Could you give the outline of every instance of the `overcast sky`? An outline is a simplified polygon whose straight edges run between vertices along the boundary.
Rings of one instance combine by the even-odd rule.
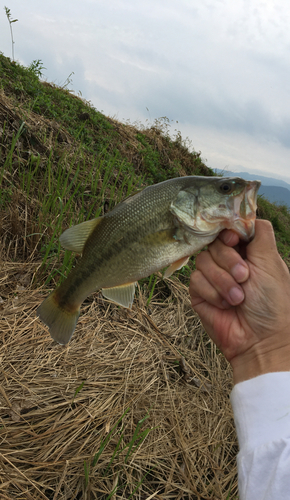
[[[172,122],[172,133],[177,127],[184,138],[189,137],[195,150],[200,151],[208,166],[280,177],[290,182],[290,4],[287,0],[71,0],[42,0],[5,0],[0,13],[0,49],[7,57],[12,55],[9,26],[3,7],[10,8],[12,17],[19,20],[12,25],[15,39],[15,59],[27,66],[34,60],[41,59],[45,67],[44,78],[62,86],[73,71],[68,88],[80,93],[98,110],[121,121],[151,123],[157,118],[166,116]]]

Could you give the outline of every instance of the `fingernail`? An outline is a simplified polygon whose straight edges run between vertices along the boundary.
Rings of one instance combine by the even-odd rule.
[[[244,294],[242,290],[236,287],[232,287],[229,292],[229,296],[233,305],[234,305],[238,304],[242,302],[244,298]]]
[[[237,282],[241,282],[245,281],[248,277],[248,268],[242,264],[240,262],[233,267],[231,271],[232,275],[235,279]]]
[[[226,232],[223,236],[223,240],[226,245],[229,245],[232,240],[233,236],[234,235],[230,232]]]

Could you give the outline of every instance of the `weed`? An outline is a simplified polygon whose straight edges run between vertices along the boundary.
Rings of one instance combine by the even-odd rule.
[[[149,296],[147,300],[146,306],[148,307],[152,299],[154,292],[154,291],[158,278],[157,276],[151,275],[149,278],[148,288],[149,292]],[[154,279],[154,281],[152,280]],[[153,284],[152,282],[153,281]]]
[[[12,50],[12,59],[14,62],[14,42],[15,44],[13,37],[12,23],[14,23],[18,21],[18,19],[12,19],[10,11],[10,9],[5,6],[4,5],[4,9],[9,23],[11,36]]]
[[[43,74],[43,69],[46,69],[43,65],[41,60],[39,58],[38,60],[34,60],[30,65],[28,69],[30,72],[38,78],[41,78]]]
[[[74,400],[77,395],[82,389],[85,383],[85,381],[83,381],[77,388],[74,394],[73,400],[72,403],[74,403]]]
[[[123,423],[123,419],[130,410],[128,407],[108,434],[105,439],[102,439],[98,451],[94,456],[91,463],[84,461],[85,486],[88,487],[90,472],[98,463],[103,452],[108,444],[119,434],[119,437],[111,458],[107,466],[103,472],[103,476],[108,476],[113,463],[121,454],[124,456],[124,464],[127,464],[133,453],[136,452],[152,429],[150,428],[142,429],[143,424],[149,417],[149,411],[142,419],[138,421],[136,428],[130,441],[126,445],[124,441],[125,429]],[[133,491],[128,498],[132,498],[132,497],[140,486],[149,472],[154,469],[151,468],[135,486]],[[113,490],[105,500],[108,500],[116,490],[127,486],[120,483],[118,486],[118,480],[117,483]],[[124,455],[124,451],[127,450],[125,457]],[[120,428],[118,427],[122,424]]]
[[[94,467],[98,461],[106,446],[110,440],[112,435],[114,431],[122,421],[125,416],[129,411],[130,409],[128,408],[119,419],[115,425],[112,429],[108,434],[104,441],[102,439],[99,450],[95,455],[92,462],[92,466]]]
[[[84,460],[84,465],[85,481],[85,487],[87,488],[89,482],[89,478],[90,464],[87,464],[86,460],[85,462]]]
[[[62,89],[67,89],[68,85],[72,83],[72,79],[71,77],[74,73],[75,72],[71,72],[68,77],[67,77],[65,81],[61,86]]]

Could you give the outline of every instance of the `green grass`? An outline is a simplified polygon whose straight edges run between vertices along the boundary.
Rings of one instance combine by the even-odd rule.
[[[68,227],[88,219],[98,217],[102,211],[104,200],[108,200],[108,209],[138,189],[142,183],[142,178],[137,176],[126,177],[121,175],[123,172],[122,163],[116,168],[115,158],[105,160],[102,155],[95,156],[95,162],[87,168],[83,151],[80,147],[76,150],[69,163],[64,156],[56,165],[53,160],[53,154],[49,155],[44,170],[40,157],[31,156],[27,163],[23,164],[20,159],[15,173],[15,147],[23,132],[24,122],[11,140],[11,145],[3,165],[0,169],[0,207],[5,213],[10,205],[11,218],[15,228],[11,228],[10,242],[18,241],[18,255],[22,252],[22,257],[28,257],[33,253],[40,256],[42,263],[40,271],[41,277],[46,274],[46,284],[58,275],[62,276],[73,266],[74,258],[70,252],[63,252],[58,241],[60,234]],[[25,227],[21,225],[20,212],[25,207],[29,214],[25,221]],[[51,263],[56,260],[61,265],[57,268],[48,273]]]
[[[60,249],[59,236],[67,227],[101,215],[123,199],[144,185],[162,181],[182,174],[213,175],[212,171],[202,161],[200,153],[188,151],[188,140],[184,141],[177,130],[171,139],[169,120],[165,117],[155,121],[148,130],[141,126],[137,129],[130,125],[124,125],[108,118],[67,89],[67,83],[61,87],[41,81],[44,66],[41,60],[34,60],[27,69],[0,54],[0,86],[4,91],[6,107],[9,111],[1,127],[0,172],[0,214],[2,218],[0,225],[0,235],[6,257],[14,260],[41,259],[42,263],[35,277],[36,285],[42,283],[55,285],[74,265],[76,256]],[[289,257],[290,235],[290,216],[287,207],[278,207],[259,196],[258,205],[258,216],[271,220],[275,230],[279,250],[285,259]],[[187,284],[193,264],[180,270],[178,276]],[[156,285],[156,279],[150,278],[148,305],[152,299]]]
[[[1,126],[0,173],[0,235],[3,256],[14,261],[41,260],[41,264],[34,278],[35,285],[55,286],[69,271],[74,265],[77,257],[70,252],[64,252],[59,245],[59,236],[67,227],[101,215],[123,199],[146,185],[182,174],[196,174],[211,175],[212,171],[203,164],[199,153],[189,152],[179,132],[171,141],[169,134],[169,124],[166,118],[159,119],[148,129],[121,124],[106,117],[66,88],[67,84],[61,87],[41,81],[44,66],[41,60],[34,60],[27,69],[0,54],[0,83],[8,112]],[[155,283],[149,295],[149,304],[154,291]]]
[[[91,155],[102,154],[105,160],[114,157],[116,165],[122,164],[122,169],[128,173],[148,176],[147,182],[157,182],[179,174],[181,165],[187,174],[193,174],[196,168],[201,169],[203,175],[209,175],[213,172],[203,164],[200,158],[200,153],[190,153],[181,138],[180,132],[176,134],[174,140],[170,140],[167,119],[156,120],[151,128],[139,130],[129,126],[118,123],[106,117],[89,104],[73,94],[65,87],[60,87],[40,81],[44,67],[41,60],[33,61],[30,66],[26,68],[0,55],[0,85],[7,96],[11,98],[23,121],[32,112],[38,114],[47,119],[56,121],[59,126],[59,136],[60,140],[64,130],[80,143],[85,151]],[[38,138],[45,141],[45,131],[39,130]]]
[[[272,223],[275,233],[277,244],[278,249],[283,258],[288,259],[290,256],[290,212],[289,208],[285,205],[279,205],[274,203],[270,203],[264,196],[258,196],[258,209],[257,213],[259,218],[267,219]]]
[[[88,487],[90,478],[90,474],[94,474],[94,469],[97,465],[105,449],[111,442],[115,442],[117,437],[117,443],[114,448],[112,455],[106,467],[102,470],[102,474],[106,477],[110,477],[114,471],[114,465],[120,456],[123,456],[123,462],[125,467],[129,460],[132,456],[142,444],[152,429],[150,428],[143,428],[143,425],[149,417],[149,410],[145,416],[140,420],[139,420],[130,440],[126,444],[125,432],[125,428],[123,424],[123,420],[130,410],[128,407],[104,439],[102,439],[98,450],[90,462],[84,461],[85,486]],[[126,492],[129,485],[122,481],[122,470],[120,470],[117,482],[112,491],[105,499],[109,500],[116,490]],[[131,485],[133,489],[132,493],[126,498],[130,499],[135,494],[147,475],[151,472],[152,468],[143,475],[143,477],[135,484]]]

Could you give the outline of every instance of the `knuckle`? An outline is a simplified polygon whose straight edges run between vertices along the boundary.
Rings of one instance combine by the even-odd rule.
[[[195,260],[196,268],[199,269],[204,263],[208,262],[209,252],[206,250],[204,250],[196,256]]]
[[[213,277],[213,280],[217,285],[219,289],[225,289],[227,286],[230,279],[231,281],[231,277],[229,274],[226,270],[219,268],[221,269],[216,270],[216,271]]]

